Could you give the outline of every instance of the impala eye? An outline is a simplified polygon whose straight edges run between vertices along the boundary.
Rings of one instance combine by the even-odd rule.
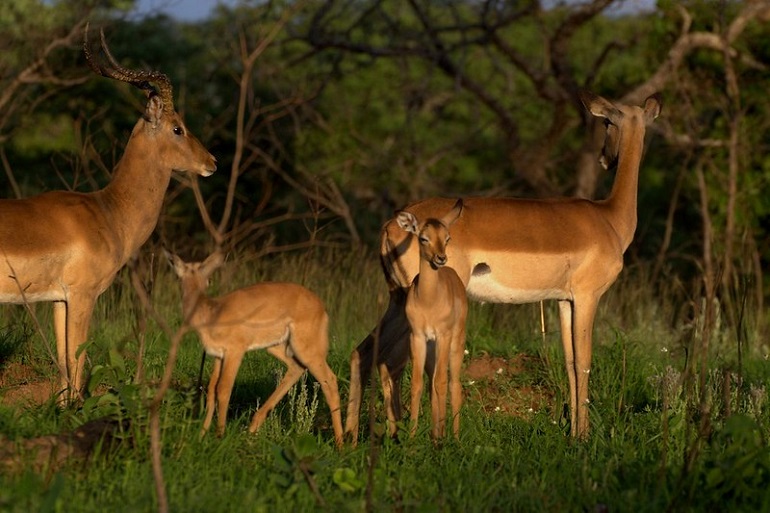
[[[430,244],[429,243],[429,239],[426,237],[422,237],[422,235],[419,239],[420,243],[424,245]]]
[[[174,134],[180,136],[184,135],[184,130],[179,126],[175,126],[173,129]]]

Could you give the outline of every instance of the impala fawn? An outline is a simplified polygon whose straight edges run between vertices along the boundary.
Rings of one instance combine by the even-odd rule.
[[[447,374],[449,370],[450,390],[454,437],[459,438],[460,417],[459,413],[462,402],[462,390],[460,378],[465,342],[465,324],[467,313],[467,301],[464,283],[452,268],[446,266],[447,262],[446,247],[450,240],[449,228],[459,216],[463,207],[462,200],[458,200],[452,209],[441,219],[429,218],[420,224],[412,212],[400,211],[396,218],[399,227],[417,237],[420,250],[419,274],[415,277],[407,295],[405,309],[411,330],[410,343],[410,353],[412,361],[411,394],[411,435],[416,433],[423,383],[423,368],[428,371],[430,382],[432,425],[431,434],[435,440],[445,435],[447,391]],[[433,345],[433,353],[428,359],[429,345]]]
[[[265,349],[288,367],[276,389],[254,415],[248,430],[253,433],[260,427],[269,413],[299,379],[306,369],[318,380],[331,412],[336,445],[342,445],[342,429],[339,392],[336,377],[326,361],[328,349],[328,316],[322,302],[314,293],[297,284],[269,282],[251,285],[215,298],[208,297],[205,293],[209,278],[215,269],[222,265],[224,258],[221,252],[215,252],[202,262],[186,263],[177,256],[166,252],[167,258],[181,280],[184,318],[197,333],[207,354],[216,358],[208,387],[205,418],[201,435],[205,434],[209,428],[215,411],[215,397],[218,411],[217,434],[221,436],[224,432],[228,406],[235,378],[245,353],[252,350]]]

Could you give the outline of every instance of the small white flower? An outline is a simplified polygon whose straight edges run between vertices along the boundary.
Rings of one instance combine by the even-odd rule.
[[[503,374],[504,370],[502,367],[500,368],[498,368],[496,372],[498,374]]]
[[[663,347],[662,349],[661,347],[661,352],[666,353],[668,352],[668,348],[667,347]]]
[[[501,411],[501,407],[500,406],[496,406],[494,411],[497,412]]]
[[[470,350],[465,349],[464,351],[464,355],[468,355],[470,354],[469,351]]]
[[[528,412],[531,413],[535,412],[534,411],[534,410],[531,406],[529,409],[528,407]]]
[[[469,382],[468,380],[468,385],[473,385],[477,382],[474,380],[470,380]]]

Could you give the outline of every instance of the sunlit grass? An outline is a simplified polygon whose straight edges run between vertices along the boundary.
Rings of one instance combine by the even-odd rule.
[[[257,511],[364,510],[370,470],[374,511],[592,511],[606,507],[610,511],[713,510],[761,510],[769,505],[770,465],[766,441],[770,432],[765,388],[770,372],[760,350],[746,350],[740,368],[734,363],[735,340],[728,329],[714,335],[704,389],[684,368],[694,335],[678,319],[668,298],[657,296],[641,276],[629,271],[604,298],[597,316],[591,383],[591,435],[584,443],[571,440],[565,403],[568,392],[556,305],[545,303],[546,334],[541,334],[540,305],[470,305],[466,362],[488,354],[509,359],[525,354],[529,362],[518,375],[495,378],[496,394],[487,398],[514,401],[522,388],[535,389],[549,398],[540,407],[514,415],[482,405],[474,398],[488,390],[483,383],[465,384],[468,396],[463,409],[460,442],[449,439],[436,446],[429,439],[428,415],[424,415],[415,439],[379,440],[373,461],[364,407],[360,447],[335,451],[328,409],[311,376],[283,400],[255,436],[245,432],[252,414],[273,389],[284,367],[263,351],[248,353],[235,383],[225,437],[199,436],[202,418],[196,390],[202,349],[194,333],[184,337],[172,385],[162,410],[163,466],[172,511]],[[75,462],[53,471],[25,470],[1,473],[0,511],[149,511],[155,507],[145,412],[141,403],[130,402],[155,387],[167,360],[168,336],[150,319],[146,332],[145,385],[132,389],[138,351],[134,302],[128,274],[124,271],[97,304],[88,351],[91,368],[107,366],[97,393],[114,394],[122,406],[59,410],[52,404],[28,407],[13,405],[0,406],[0,433],[12,441],[66,431],[107,412],[130,421],[123,443],[97,453],[87,463]],[[211,293],[224,293],[257,280],[295,281],[306,285],[323,299],[330,315],[330,365],[339,377],[343,407],[347,400],[349,352],[373,327],[386,304],[387,293],[375,255],[365,251],[346,253],[318,251],[244,263],[235,254],[215,277]],[[26,313],[3,312],[0,346],[9,354],[6,362],[42,366],[42,375],[55,376],[50,354]],[[152,291],[153,306],[173,330],[182,323],[179,284],[165,264],[158,268]],[[51,345],[50,307],[35,308],[46,338]],[[383,410],[377,401],[376,432],[383,432]],[[203,378],[206,383],[212,362],[206,361]],[[708,410],[700,408],[704,391]]]

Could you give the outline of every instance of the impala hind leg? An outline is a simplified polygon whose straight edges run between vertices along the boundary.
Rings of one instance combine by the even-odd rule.
[[[336,376],[329,366],[326,360],[329,346],[328,337],[328,316],[324,315],[320,323],[306,324],[296,324],[290,340],[290,346],[296,360],[307,369],[319,383],[331,413],[332,423],[336,445],[341,448],[343,440],[340,399],[337,380]]]
[[[287,393],[293,385],[297,383],[306,369],[294,359],[286,354],[286,344],[281,344],[267,348],[267,351],[273,356],[281,361],[287,366],[287,370],[276,388],[261,407],[257,411],[253,417],[249,427],[249,432],[253,433],[257,431],[265,421],[268,414]]]
[[[345,426],[344,433],[350,436],[351,442],[354,447],[357,445],[360,408],[364,389],[368,383],[370,372],[362,373],[362,367],[367,367],[371,368],[373,355],[373,346],[367,344],[368,336],[357,348],[352,351],[350,359],[350,383]],[[366,349],[367,347],[371,348],[367,353]]]
[[[309,371],[315,378],[319,382],[329,408],[331,412],[332,424],[335,437],[335,442],[338,447],[342,447],[343,439],[340,399],[336,376],[332,370],[324,359],[305,362]]]
[[[409,359],[409,339],[411,330],[405,314],[406,289],[397,288],[390,292],[388,308],[375,329],[352,352],[350,362],[350,386],[345,428],[345,433],[350,433],[353,445],[357,444],[361,402],[363,398],[363,391],[370,382],[370,378],[374,365],[379,373],[384,391],[385,405],[392,435],[396,434],[395,422],[401,419],[401,397],[400,378]]]

